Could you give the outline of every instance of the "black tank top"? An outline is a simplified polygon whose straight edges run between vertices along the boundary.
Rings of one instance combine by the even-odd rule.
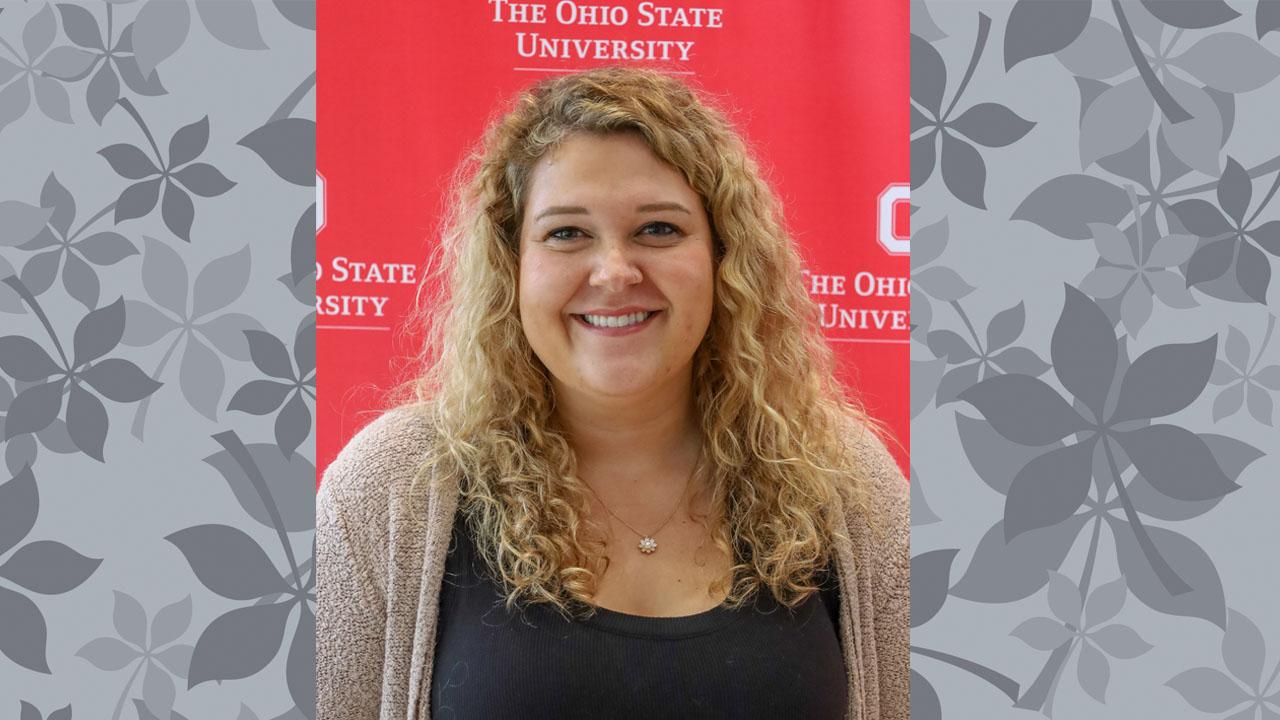
[[[692,616],[653,618],[599,609],[590,618],[569,620],[544,604],[530,604],[507,612],[500,589],[476,553],[461,512],[455,522],[443,579],[431,693],[431,717],[436,720],[489,720],[497,718],[761,718],[797,717],[815,720],[843,718],[847,708],[847,677],[838,634],[838,584],[829,570],[821,591],[790,612],[764,591],[754,603],[734,611],[721,606]]]

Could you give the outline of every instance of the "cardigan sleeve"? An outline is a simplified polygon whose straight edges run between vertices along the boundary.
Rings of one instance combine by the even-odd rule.
[[[898,465],[881,440],[870,432],[865,432],[860,442],[862,459],[867,472],[871,526],[865,529],[871,574],[873,629],[877,678],[879,719],[884,720],[909,720],[910,713],[910,488]]]
[[[349,443],[325,472],[317,498],[316,559],[316,720],[372,720],[379,717],[382,695],[386,622],[386,571],[387,499],[377,461],[381,421],[375,421]]]

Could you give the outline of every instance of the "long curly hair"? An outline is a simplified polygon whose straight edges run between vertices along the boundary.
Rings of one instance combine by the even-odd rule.
[[[850,448],[856,433],[880,430],[835,379],[833,356],[820,332],[817,309],[803,288],[800,257],[782,224],[780,207],[743,143],[723,114],[678,80],[651,70],[611,67],[547,79],[521,94],[511,109],[491,123],[481,144],[460,168],[436,264],[438,294],[419,298],[419,321],[429,329],[411,393],[431,415],[435,432],[419,480],[449,478],[461,486],[461,505],[480,554],[507,592],[507,604],[547,602],[566,614],[587,613],[606,564],[601,533],[588,519],[588,489],[577,476],[574,448],[556,419],[550,374],[529,347],[516,305],[520,230],[530,175],[538,160],[573,133],[629,133],[641,137],[658,157],[678,170],[702,199],[714,237],[714,305],[709,331],[694,355],[693,388],[706,461],[711,536],[733,565],[717,586],[735,608],[765,589],[780,603],[792,608],[818,589],[832,556],[832,541],[845,521],[831,510],[842,505],[866,512],[863,476]]]

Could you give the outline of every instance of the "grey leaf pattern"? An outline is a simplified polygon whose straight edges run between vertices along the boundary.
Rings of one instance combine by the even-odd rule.
[[[1055,53],[1071,44],[1083,31],[1090,16],[1091,0],[1065,0],[1058,2],[1038,2],[1034,0],[1018,0],[1010,12],[1005,32],[1004,50],[1005,70],[1011,69],[1020,62],[1029,58]]]
[[[269,123],[255,130],[240,140],[240,144],[254,150],[280,178],[297,185],[312,187],[315,181],[315,121],[296,118],[283,118]]]
[[[214,37],[232,47],[248,50],[262,50],[268,48],[262,39],[258,24],[257,13],[252,0],[226,0],[218,3],[196,3],[196,8],[204,25]]]
[[[277,720],[314,717],[314,691],[306,688],[313,669],[314,610],[303,582],[315,560],[294,557],[292,545],[311,545],[315,469],[311,445],[297,445],[286,458],[268,421],[245,433],[252,472],[209,485],[190,484],[192,463],[220,449],[208,436],[232,427],[219,411],[227,382],[239,387],[257,374],[244,331],[266,331],[263,323],[313,333],[310,308],[280,303],[275,279],[306,257],[286,243],[254,243],[253,260],[267,265],[258,283],[244,238],[258,238],[262,227],[292,228],[315,192],[276,180],[270,165],[246,166],[273,187],[246,196],[225,170],[244,162],[244,150],[232,142],[260,125],[270,109],[243,103],[244,96],[265,97],[306,136],[300,143],[282,133],[274,142],[314,145],[314,121],[296,114],[297,78],[314,71],[313,30],[314,3],[194,2],[190,0],[109,0],[105,3],[68,2],[5,3],[0,9],[0,158],[19,158],[0,206],[0,309],[7,313],[0,336],[0,450],[9,473],[0,478],[0,687],[31,688],[25,702],[6,692],[5,711],[26,720],[71,720],[73,699],[77,717],[184,719],[216,694],[243,693],[241,683],[224,682],[191,695],[186,678],[193,669],[227,666],[268,675],[277,697],[260,700]],[[241,625],[247,634],[206,633],[231,602],[203,586],[180,549],[164,540],[175,528],[156,503],[155,487],[182,492],[205,519],[186,524],[263,529],[263,549],[282,566],[261,606],[279,603],[279,623]],[[297,394],[314,399],[314,347],[291,336],[289,363],[303,373]],[[123,411],[133,415],[137,440],[152,405],[165,423],[152,423],[154,442],[138,443],[120,433]],[[256,667],[239,662],[245,643],[258,647]],[[313,294],[307,267],[290,289]],[[112,616],[107,627],[91,628],[95,607]],[[192,16],[199,17],[198,37],[190,39]],[[166,577],[162,593],[148,577]],[[67,504],[65,490],[87,501]],[[238,702],[244,720],[257,716]],[[43,508],[40,495],[58,488]],[[303,160],[313,172],[313,151]],[[194,255],[185,240],[202,245]]]
[[[255,674],[267,666],[280,650],[291,606],[288,602],[244,607],[230,611],[216,618],[201,635],[195,646],[188,678],[190,688],[211,680],[224,680],[245,678]]]
[[[263,549],[249,536],[236,528],[220,525],[206,525],[187,528],[165,537],[182,551],[196,576],[207,588],[221,596],[236,600],[251,600],[289,590]]]
[[[946,675],[945,714],[931,676],[918,696],[939,706],[931,715],[1003,717],[1003,699],[979,687],[988,683],[1012,698],[1014,707],[1051,716],[1104,715],[1130,704],[1162,717],[1280,718],[1270,617],[1234,609],[1236,602],[1271,607],[1257,573],[1269,561],[1232,541],[1244,524],[1268,529],[1264,507],[1274,507],[1275,489],[1256,468],[1275,446],[1271,424],[1280,372],[1274,351],[1275,295],[1270,286],[1280,240],[1273,199],[1280,182],[1274,151],[1249,124],[1269,115],[1261,98],[1280,81],[1280,55],[1264,36],[1280,27],[1280,3],[1182,0],[1072,4],[1026,2],[932,5],[927,28],[965,29],[988,14],[1004,25],[1005,68],[950,63],[967,45],[917,30],[911,58],[936,58],[953,79],[967,71],[963,105],[945,96],[948,75],[934,71],[921,89],[943,87],[939,97],[957,108],[944,127],[983,154],[985,212],[945,182],[929,184],[946,154],[924,94],[913,86],[912,139],[913,221],[926,226],[944,217],[969,251],[939,258],[927,248],[913,274],[928,327],[914,330],[914,373],[945,363],[936,381],[912,387],[933,392],[933,403],[912,401],[919,410],[913,477],[954,476],[957,463],[974,469],[965,489],[988,487],[1004,500],[1002,517],[958,488],[944,516],[915,538],[918,558],[958,549],[952,595],[974,602],[1034,608],[985,641],[998,648],[1043,654],[1036,666],[983,667],[971,644],[939,649],[927,646],[985,621],[962,602],[913,632],[913,656],[967,671]],[[965,109],[998,104],[1027,119],[1011,97],[1041,98],[1015,161],[986,151],[981,132],[999,126],[994,116],[972,134],[955,128]],[[965,278],[964,297],[940,304],[921,276],[943,268]],[[1168,692],[1153,692],[1123,665],[1140,661],[1146,671],[1172,659]],[[1224,629],[1220,664],[1192,629],[1204,621]],[[1188,628],[1154,637],[1144,621],[1157,615],[1162,628]],[[1011,307],[1024,313],[1014,341],[996,349],[1014,329]],[[1059,22],[1030,23],[1026,18],[1056,14]],[[973,316],[991,318],[985,339]],[[1222,547],[1237,548],[1228,564]]]

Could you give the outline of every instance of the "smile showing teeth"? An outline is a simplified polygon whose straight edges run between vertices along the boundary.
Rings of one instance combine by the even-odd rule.
[[[619,328],[634,325],[643,322],[655,313],[642,311],[626,315],[614,316],[593,315],[589,314],[581,315],[585,322],[595,327],[608,328]]]

